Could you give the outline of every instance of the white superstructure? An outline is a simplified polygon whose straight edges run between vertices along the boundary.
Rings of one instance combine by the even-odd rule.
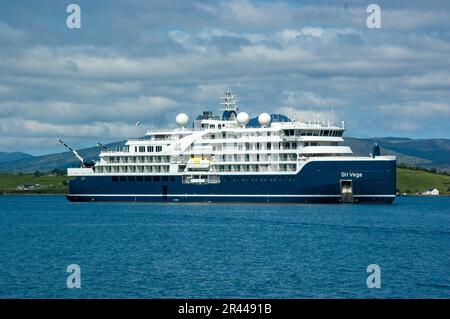
[[[268,113],[259,114],[257,127],[248,127],[249,117],[245,112],[237,113],[238,107],[234,95],[228,90],[222,100],[224,111],[222,117],[215,116],[210,112],[205,112],[193,122],[192,128],[188,128],[189,117],[183,113],[178,115],[176,120],[179,128],[169,131],[148,131],[144,138],[128,140],[123,147],[113,150],[102,150],[94,167],[90,168],[69,169],[69,175],[161,175],[185,175],[195,180],[195,175],[253,174],[254,172],[272,174],[296,174],[306,162],[318,157],[340,157],[352,154],[350,147],[340,145],[343,141],[344,123],[339,127],[332,123],[320,121],[310,122],[298,122],[291,120],[283,122],[272,121]]]

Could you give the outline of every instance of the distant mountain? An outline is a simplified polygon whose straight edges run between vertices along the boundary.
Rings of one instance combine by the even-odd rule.
[[[0,163],[0,172],[19,172],[30,173],[38,170],[42,172],[48,172],[54,169],[65,169],[69,167],[79,167],[79,162],[72,152],[64,152],[60,153],[47,155]],[[76,151],[82,156],[85,161],[91,161],[97,158],[101,150],[99,147],[84,148]],[[114,148],[124,144],[124,141],[104,145],[109,148]]]
[[[427,168],[434,168],[444,171],[450,171],[450,139],[415,139],[388,137],[372,138],[360,138],[344,137],[344,145],[348,145],[352,148],[354,155],[363,156],[368,156],[372,151],[372,147],[375,140],[380,145],[381,155],[397,155],[398,163]],[[68,167],[75,167],[79,166],[79,162],[71,152],[65,152],[56,154],[34,157],[28,154],[27,158],[18,159],[6,162],[0,162],[0,172],[33,172],[37,170],[43,172],[47,172],[56,169],[64,169]],[[101,150],[99,147],[94,147],[77,150],[86,161],[90,161],[96,159]],[[109,148],[114,148],[124,144],[124,141],[105,145]],[[277,121],[288,121],[289,119],[280,115],[272,115],[272,117],[277,116]],[[258,126],[256,118],[251,120],[249,124]]]
[[[381,150],[381,154],[392,155],[396,155],[398,163],[403,163],[411,166],[415,166],[427,168],[434,168],[445,171],[450,171],[450,139],[415,139],[390,137],[374,138],[357,138],[345,137],[345,144],[352,147],[354,154],[366,156],[370,153],[374,142],[378,142]]]
[[[31,155],[26,153],[20,152],[0,152],[0,163],[18,160],[24,159],[28,159],[34,157]]]

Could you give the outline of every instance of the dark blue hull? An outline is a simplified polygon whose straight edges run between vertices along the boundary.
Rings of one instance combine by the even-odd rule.
[[[265,175],[256,173],[251,175],[221,175],[219,184],[205,184],[201,185],[183,184],[181,176],[125,176],[121,177],[103,176],[95,176],[77,177],[70,182],[69,194],[67,198],[72,201],[98,201],[175,202],[256,202],[289,203],[339,203],[344,202],[367,203],[390,203],[395,199],[396,189],[396,160],[373,160],[318,161],[313,161],[306,164],[297,175]],[[343,184],[350,185],[352,192],[350,199],[342,194]]]

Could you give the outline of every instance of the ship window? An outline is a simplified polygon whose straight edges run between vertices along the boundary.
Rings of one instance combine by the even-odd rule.
[[[137,152],[137,148],[138,149],[136,145],[135,147],[135,152]]]
[[[156,182],[159,182],[160,178],[159,176],[155,176],[154,179]]]
[[[150,182],[152,180],[151,177],[152,176],[145,176],[145,180],[146,182]]]
[[[134,181],[135,179],[135,177],[133,176],[128,176],[128,181]]]
[[[266,144],[268,145],[266,146],[267,150],[271,150],[271,143],[270,142]]]
[[[126,176],[120,176],[120,180],[121,182],[126,181]]]
[[[156,146],[156,152],[161,152],[162,150],[162,146]]]
[[[136,178],[137,182],[142,182],[143,181],[143,177],[141,176],[137,176]]]
[[[112,179],[113,182],[117,182],[118,181],[118,177],[117,176],[113,176]]]

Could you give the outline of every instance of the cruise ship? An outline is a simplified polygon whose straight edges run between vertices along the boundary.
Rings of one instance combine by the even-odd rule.
[[[390,203],[396,198],[396,156],[381,156],[378,145],[374,145],[372,152],[366,157],[354,156],[350,147],[343,145],[344,121],[339,125],[319,120],[303,122],[263,113],[251,122],[248,113],[239,112],[237,100],[231,91],[227,90],[221,100],[221,115],[215,115],[208,110],[190,122],[188,114],[182,113],[175,118],[178,127],[172,130],[149,130],[143,138],[130,139],[122,146],[115,149],[109,149],[103,146],[98,160],[86,163],[75,150],[71,149],[80,160],[80,167],[68,168],[67,173],[72,176],[67,197],[70,201],[115,201],[184,202],[234,202],[293,203]]]

